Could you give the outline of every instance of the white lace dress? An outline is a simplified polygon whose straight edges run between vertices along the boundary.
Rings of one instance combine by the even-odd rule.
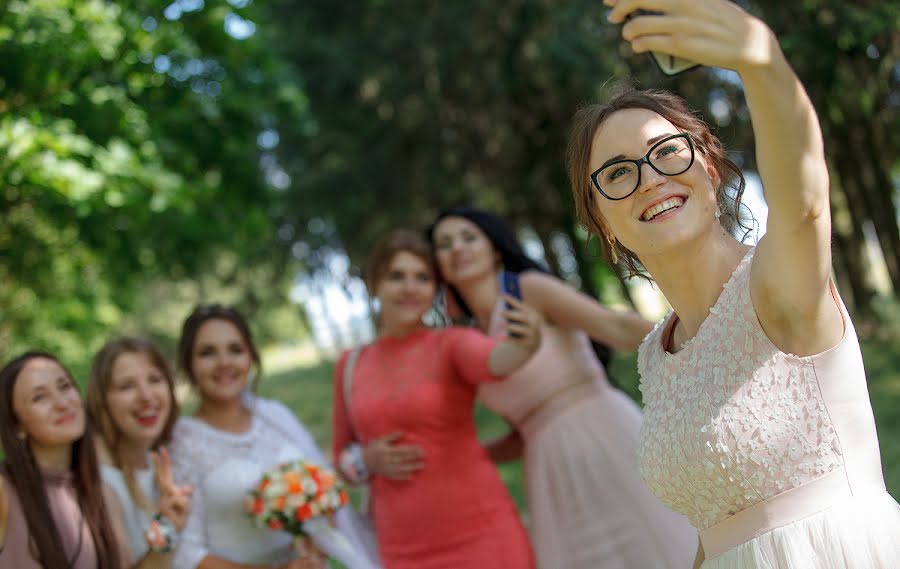
[[[191,512],[173,562],[174,569],[194,569],[206,555],[214,555],[240,564],[269,565],[284,563],[292,557],[292,537],[288,534],[254,526],[246,514],[245,505],[247,493],[259,480],[262,474],[280,463],[295,459],[303,459],[324,465],[329,464],[308,431],[287,407],[279,402],[245,394],[244,404],[252,413],[251,427],[247,432],[236,434],[222,431],[192,417],[181,417],[176,424],[170,448],[176,482],[193,486]],[[338,530],[358,549],[357,562],[351,564],[349,569],[372,569],[378,566],[365,559],[351,512],[345,507],[336,516]],[[332,546],[314,535],[314,542],[327,553]]]
[[[703,569],[890,569],[900,567],[900,507],[885,490],[876,433],[857,336],[843,304],[834,294],[845,321],[844,337],[835,347],[814,356],[800,357],[779,351],[766,336],[759,323],[750,298],[749,283],[753,249],[738,265],[696,336],[677,353],[671,354],[663,348],[676,319],[670,315],[645,339],[638,356],[645,407],[640,449],[642,475],[651,490],[673,509],[686,515],[699,530],[706,557]]]

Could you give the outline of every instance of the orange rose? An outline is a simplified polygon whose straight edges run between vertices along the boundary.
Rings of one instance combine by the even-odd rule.
[[[296,472],[289,472],[285,474],[284,478],[287,485],[288,492],[296,494],[302,492],[302,485],[300,477]]]
[[[254,515],[258,515],[262,513],[264,509],[264,500],[260,498],[255,498],[252,502],[250,509]]]

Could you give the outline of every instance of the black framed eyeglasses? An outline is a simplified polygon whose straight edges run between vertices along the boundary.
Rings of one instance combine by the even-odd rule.
[[[637,160],[625,159],[616,160],[608,163],[592,173],[590,177],[597,190],[608,200],[620,200],[628,197],[638,189],[641,179],[641,168],[644,162],[661,175],[670,176],[682,174],[692,166],[695,158],[694,147],[690,133],[680,133],[665,138],[655,143],[649,150],[645,156]]]

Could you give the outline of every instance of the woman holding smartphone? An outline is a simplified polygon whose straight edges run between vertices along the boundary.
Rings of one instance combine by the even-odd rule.
[[[645,340],[638,353],[645,408],[640,450],[642,475],[655,494],[699,528],[701,545],[697,560],[706,569],[881,569],[900,564],[900,507],[885,490],[876,433],[859,345],[853,325],[831,277],[829,182],[822,137],[814,108],[768,27],[734,3],[722,0],[660,1],[646,0],[606,0],[614,24],[640,9],[665,10],[664,15],[637,15],[622,27],[623,36],[636,52],[659,51],[707,65],[736,70],[742,80],[754,131],[757,162],[769,209],[766,233],[755,248],[739,242],[729,231],[745,183],[738,167],[729,160],[720,142],[674,93],[625,90],[604,104],[587,106],[576,115],[568,151],[568,167],[579,218],[625,266],[652,276],[675,310]]]
[[[495,215],[463,205],[440,212],[428,232],[454,316],[463,316],[485,333],[496,334],[503,328],[501,282],[517,283],[523,300],[541,314],[543,343],[533,358],[505,382],[480,386],[479,397],[487,407],[503,416],[515,428],[509,435],[486,445],[495,461],[518,459],[524,443],[524,466],[535,553],[539,569],[590,569],[644,567],[679,569],[689,564],[696,550],[697,535],[686,519],[666,509],[644,486],[639,475],[636,457],[641,414],[636,404],[610,384],[590,345],[591,339],[623,350],[635,350],[652,325],[635,313],[610,310],[546,272],[525,255],[511,229]]]

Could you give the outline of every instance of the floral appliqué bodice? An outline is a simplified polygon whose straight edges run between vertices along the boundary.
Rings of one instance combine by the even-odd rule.
[[[648,486],[668,507],[687,516],[696,528],[703,530],[748,507],[817,478],[843,466],[844,455],[817,376],[817,359],[823,355],[800,357],[780,352],[763,332],[751,302],[749,284],[754,249],[750,250],[738,265],[695,337],[674,354],[665,351],[664,342],[674,322],[671,314],[650,333],[640,347],[638,363],[645,406],[640,448],[641,474]],[[832,351],[842,347],[849,334],[845,328],[845,339]],[[852,325],[845,315],[845,325],[852,333]],[[863,396],[868,404],[863,371]]]

